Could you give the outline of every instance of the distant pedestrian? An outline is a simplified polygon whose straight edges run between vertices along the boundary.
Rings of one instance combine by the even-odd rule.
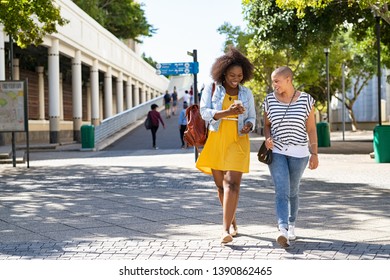
[[[205,87],[205,85],[203,84],[199,93],[198,94],[198,101],[200,104],[201,97]]]
[[[171,101],[172,98],[167,89],[166,92],[164,96],[163,97],[164,101],[165,111],[166,118],[170,118]]]
[[[301,178],[308,163],[310,169],[316,169],[319,163],[318,156],[317,137],[315,119],[314,99],[308,94],[295,89],[293,83],[293,71],[288,67],[284,66],[276,69],[271,75],[272,85],[275,91],[267,95],[263,103],[264,113],[264,132],[267,149],[272,149],[273,153],[272,163],[268,165],[273,181],[275,188],[275,195],[276,213],[279,232],[276,240],[282,248],[290,246],[290,240],[296,240],[295,225],[299,207],[299,187]]]
[[[177,104],[178,100],[178,94],[176,88],[175,86],[172,94],[171,96],[172,98],[172,115],[175,115],[176,113]]]
[[[160,121],[162,125],[165,130],[165,124],[160,114],[157,110],[158,106],[157,104],[152,104],[151,107],[151,111],[147,112],[150,116],[152,123],[151,131],[152,135],[153,149],[158,149],[158,147],[156,145],[156,134],[159,127],[159,125]]]
[[[183,98],[183,102],[185,102],[189,105],[190,104],[190,100],[191,96],[189,94],[188,90],[185,90],[185,92]]]
[[[184,149],[186,148],[186,145],[184,141],[184,133],[187,127],[186,110],[188,108],[188,104],[187,102],[183,102],[183,108],[180,113],[179,118],[178,124],[179,122],[180,137],[182,145],[181,148]]]
[[[190,104],[189,102],[190,105],[194,104],[194,93],[193,86],[191,86],[190,89],[189,93],[190,97]]]

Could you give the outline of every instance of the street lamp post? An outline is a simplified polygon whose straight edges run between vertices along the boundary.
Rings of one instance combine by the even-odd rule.
[[[380,21],[381,17],[377,14],[379,13],[375,13],[376,23],[376,27],[377,47],[377,69],[378,89],[378,121],[379,125],[382,125],[381,110],[381,55],[380,36]]]
[[[329,127],[330,129],[331,122],[331,118],[330,101],[330,89],[329,72],[329,55],[330,49],[328,48],[324,48],[324,52],[326,57],[326,75],[327,99],[327,120],[328,118]]]
[[[197,75],[198,74],[194,73],[194,89],[193,87],[194,93],[194,104],[198,104],[198,100],[197,87]],[[195,49],[194,48],[193,52],[187,52],[188,55],[193,57],[193,61],[195,65],[197,62],[197,50]]]
[[[194,104],[198,104],[198,99],[197,82],[197,75],[198,74],[194,73],[194,85],[193,90],[194,100]],[[187,53],[188,55],[193,57],[193,61],[195,65],[197,62],[197,50],[195,49],[194,48],[193,52],[187,51]],[[194,147],[195,161],[196,162],[198,158],[198,151],[196,147]]]

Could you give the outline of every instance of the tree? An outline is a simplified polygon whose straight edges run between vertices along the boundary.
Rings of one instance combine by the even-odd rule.
[[[331,94],[335,93],[337,88],[340,88],[341,72],[341,63],[346,62],[350,70],[350,76],[354,76],[356,79],[352,89],[354,95],[347,103],[347,108],[355,127],[356,123],[352,108],[354,103],[362,88],[375,73],[375,52],[377,43],[374,34],[375,19],[370,8],[364,8],[355,1],[334,1],[332,5],[327,5],[323,7],[305,7],[304,14],[299,15],[296,10],[282,9],[275,3],[279,1],[254,0],[243,0],[246,17],[249,23],[249,31],[254,34],[252,42],[249,46],[253,49],[248,53],[252,53],[256,63],[263,63],[265,71],[273,62],[275,67],[282,65],[290,66],[295,73],[296,85],[309,92],[317,94],[317,100],[322,101],[326,95],[325,88],[325,67],[323,51],[324,47],[331,47],[332,59],[330,66],[331,80]],[[382,60],[384,65],[389,66],[389,48],[383,43],[382,48]],[[348,39],[339,37],[348,32]],[[267,55],[277,56],[274,60]]]
[[[117,37],[121,39],[132,39],[138,42],[142,41],[138,38],[141,36],[149,37],[157,31],[147,22],[144,11],[142,8],[143,4],[138,3],[133,0],[74,0],[75,5],[76,4],[105,28],[115,35]]]
[[[298,16],[303,17],[305,14],[305,8],[324,9],[331,5],[336,5],[341,1],[329,0],[324,0],[320,1],[314,0],[291,0],[287,1],[283,0],[276,0],[276,4],[283,9],[296,9]],[[370,8],[374,11],[381,17],[390,25],[390,13],[388,9],[388,0],[349,0],[347,4],[351,5],[357,4],[362,9]]]
[[[11,0],[2,0],[0,3],[0,24],[4,25],[4,31],[12,37],[21,48],[25,48],[32,44],[37,45],[41,44],[45,35],[57,32],[57,25],[64,26],[68,21],[60,16],[60,8],[56,5],[55,1],[47,0],[19,0],[15,1]]]
[[[154,58],[150,57],[147,57],[145,53],[142,53],[142,58],[150,65],[154,68],[156,68],[156,66],[157,62],[152,59]]]

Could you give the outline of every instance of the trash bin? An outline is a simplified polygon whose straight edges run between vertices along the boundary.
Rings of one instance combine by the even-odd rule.
[[[82,125],[80,129],[81,131],[81,139],[82,149],[93,149],[94,147],[95,141],[94,137],[95,135],[94,130],[94,126],[92,125]]]
[[[329,147],[331,146],[330,139],[330,130],[329,123],[325,122],[318,122],[316,126],[317,131],[318,147]]]
[[[388,125],[377,125],[374,129],[374,137],[373,141],[374,151],[375,161],[379,163],[390,163],[390,126]]]

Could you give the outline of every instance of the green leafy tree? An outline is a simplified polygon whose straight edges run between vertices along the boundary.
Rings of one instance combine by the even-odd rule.
[[[156,68],[156,66],[157,62],[152,59],[154,58],[150,57],[147,57],[145,53],[142,53],[142,58],[150,65],[154,68]]]
[[[138,42],[142,41],[138,38],[141,36],[151,37],[157,30],[147,22],[144,11],[141,4],[132,0],[72,0],[76,4],[105,28],[115,35],[117,37],[121,39],[132,39]]]
[[[25,48],[31,44],[38,45],[42,42],[45,35],[57,32],[57,25],[64,26],[67,22],[67,20],[61,17],[59,8],[54,1],[48,0],[0,0],[0,22],[4,27],[4,31],[12,37],[21,48]]]
[[[283,0],[276,0],[276,4],[283,9],[296,9],[298,16],[303,17],[307,8],[313,8],[317,10],[328,8],[331,5],[337,5],[342,1],[328,0],[324,0],[320,1],[316,0],[291,0],[287,1]],[[345,1],[348,5],[352,6],[357,4],[362,9],[370,8],[374,12],[384,19],[386,22],[390,24],[390,13],[388,9],[388,0],[349,0]]]
[[[365,8],[355,1],[335,1],[330,5],[315,7],[308,6],[304,8],[304,13],[300,15],[296,9],[281,9],[275,1],[257,0],[244,0],[244,11],[249,24],[249,30],[253,35],[251,44],[248,44],[249,53],[256,64],[263,64],[255,66],[263,71],[283,65],[289,65],[295,73],[296,86],[315,95],[316,99],[321,102],[326,100],[325,72],[325,56],[323,52],[324,47],[331,47],[331,57],[330,70],[331,84],[330,88],[332,96],[340,87],[341,75],[341,63],[345,62],[350,70],[350,76],[355,78],[351,88],[353,95],[346,105],[355,128],[356,126],[355,117],[352,110],[353,105],[365,84],[376,74],[376,41],[374,32],[375,22],[371,7]],[[389,55],[388,44],[384,43],[382,47],[382,60],[384,65],[389,66],[388,59]],[[266,86],[269,82],[264,77],[258,76]],[[323,104],[316,103],[321,110],[326,108]],[[386,22],[381,22],[384,30],[387,26]],[[348,38],[343,38],[342,34],[348,34]]]

